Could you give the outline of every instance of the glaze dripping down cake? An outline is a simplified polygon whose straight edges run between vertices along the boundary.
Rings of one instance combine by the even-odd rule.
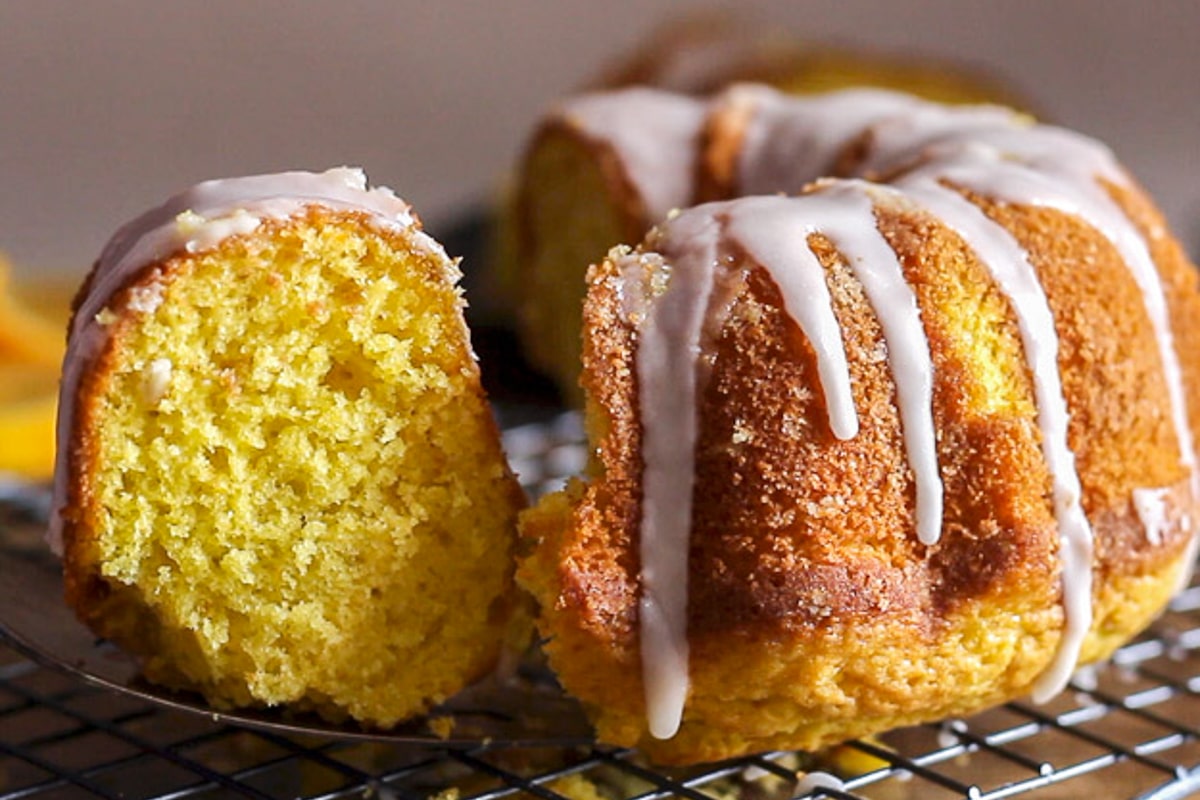
[[[811,749],[891,727],[966,713],[1028,693],[1045,700],[1063,688],[1077,665],[1103,658],[1156,616],[1195,560],[1197,390],[1200,385],[1197,276],[1158,212],[1103,144],[995,107],[953,109],[891,93],[859,91],[798,100],[758,86],[738,86],[703,104],[687,99],[693,134],[664,140],[661,159],[650,135],[568,145],[588,170],[628,176],[572,203],[646,210],[638,161],[672,169],[677,207],[636,248],[618,247],[587,273],[581,382],[593,459],[587,476],[524,513],[521,527],[530,549],[517,578],[539,601],[539,629],[563,687],[583,701],[603,741],[643,747],[656,761],[686,764],[772,748]],[[643,93],[584,98],[646,122],[660,96],[663,116],[679,120],[680,98]]]
[[[504,460],[462,316],[457,267],[391,190],[369,187],[359,170],[338,169],[319,174],[296,172],[202,183],[127,225],[109,242],[78,298],[64,368],[52,543],[63,552],[68,601],[92,629],[142,657],[147,678],[171,686],[201,691],[215,707],[284,704],[384,728],[412,716],[487,672],[500,658],[517,603],[512,582],[515,518],[523,496]]]

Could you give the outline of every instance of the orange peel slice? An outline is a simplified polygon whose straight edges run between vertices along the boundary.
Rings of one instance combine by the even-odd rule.
[[[66,292],[49,284],[28,286],[27,294],[36,295],[37,301],[18,296],[14,290],[13,272],[8,262],[0,255],[0,472],[33,481],[44,481],[53,474],[55,451],[55,427],[58,377],[65,344],[65,324],[69,303]]]

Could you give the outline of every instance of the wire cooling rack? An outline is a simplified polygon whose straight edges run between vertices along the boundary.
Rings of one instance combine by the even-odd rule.
[[[1108,664],[1078,673],[1070,689],[1045,706],[1018,701],[970,718],[901,730],[818,754],[774,752],[703,767],[667,770],[651,767],[634,751],[595,746],[442,746],[355,741],[235,728],[202,715],[169,709],[101,688],[42,666],[0,634],[0,800],[66,798],[357,798],[457,800],[516,798],[611,800],[680,797],[695,800],[769,800],[804,797],[901,799],[906,798],[1130,798],[1168,800],[1200,795],[1200,584],[1193,584],[1147,634],[1118,652]],[[505,445],[531,493],[545,492],[579,469],[585,456],[577,417],[565,414],[548,421],[509,426]],[[45,495],[27,490],[0,492],[0,534],[37,536],[45,511]]]

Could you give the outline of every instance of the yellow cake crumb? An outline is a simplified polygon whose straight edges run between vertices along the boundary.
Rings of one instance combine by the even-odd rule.
[[[80,515],[89,532],[71,557],[106,588],[81,580],[74,604],[106,634],[146,657],[146,676],[170,685],[197,688],[217,707],[287,703],[386,727],[427,708],[488,671],[500,656],[510,609],[514,518],[522,496],[503,458],[467,338],[453,263],[405,235],[380,233],[352,215],[313,215],[229,240],[214,251],[165,263],[158,304],[128,303],[146,294],[137,286],[112,301],[111,356],[87,415],[93,422],[86,483],[93,501]]]

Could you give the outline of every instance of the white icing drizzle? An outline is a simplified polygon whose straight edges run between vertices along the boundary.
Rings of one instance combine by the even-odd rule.
[[[620,91],[596,93],[572,98],[561,107],[559,115],[584,134],[603,142],[614,150],[620,163],[625,166],[625,174],[642,200],[650,224],[661,221],[674,209],[692,205],[694,194],[694,175],[699,135],[706,112],[706,106],[699,100],[653,89],[634,88]]]
[[[781,138],[820,140],[820,134],[805,132],[810,125],[847,134],[847,125],[861,120],[870,126],[870,152],[854,173],[890,176],[892,184],[918,199],[958,231],[989,268],[1014,307],[1034,377],[1044,453],[1053,476],[1054,509],[1060,532],[1066,626],[1055,657],[1034,686],[1034,699],[1048,699],[1066,686],[1091,622],[1093,532],[1081,508],[1081,493],[1075,459],[1066,441],[1068,416],[1057,366],[1057,339],[1041,287],[1023,251],[1010,235],[958,195],[941,185],[942,180],[1009,203],[1046,206],[1079,216],[1107,236],[1126,261],[1140,289],[1155,333],[1166,380],[1181,462],[1191,475],[1193,496],[1198,496],[1196,461],[1180,369],[1160,278],[1140,232],[1098,180],[1126,186],[1129,180],[1106,147],[1084,136],[1051,126],[1034,125],[1008,110],[994,107],[949,108],[909,98],[894,108],[872,97],[847,97],[841,122],[826,123],[815,101],[785,97],[764,88],[749,96],[760,105],[758,130],[782,129]],[[742,160],[742,192],[798,191],[817,175],[781,168],[771,148],[761,143],[770,133],[749,137]],[[826,152],[804,163],[804,170],[833,158]],[[760,158],[773,169],[755,169]]]
[[[1063,576],[1066,628],[1052,664],[1040,676],[1034,690],[1035,698],[1048,698],[1063,690],[1077,661],[1079,648],[1091,623],[1091,571],[1093,532],[1081,505],[1082,493],[1074,454],[1068,443],[1069,416],[1058,365],[1058,339],[1051,310],[1037,275],[1025,252],[1011,235],[958,193],[943,186],[938,179],[954,175],[940,166],[904,175],[895,185],[959,234],[989,271],[1013,309],[1025,354],[1032,373],[1042,451],[1051,475],[1054,513],[1060,535],[1064,569]]]
[[[834,314],[823,267],[807,245],[807,237],[816,232],[830,233],[797,213],[796,201],[788,201],[782,198],[756,197],[719,205],[710,211],[726,218],[729,235],[747,250],[755,262],[765,267],[781,291],[785,308],[804,333],[816,353],[818,373],[832,431],[837,438],[847,440],[857,435],[859,424],[854,405],[848,365],[839,324]]]
[[[931,137],[921,137],[920,132],[898,142],[880,134],[877,149],[864,168],[886,171],[904,166],[918,149],[943,176],[956,184],[989,197],[1014,204],[1049,207],[1080,217],[1107,238],[1122,256],[1143,295],[1146,311],[1154,328],[1169,395],[1173,424],[1179,445],[1181,464],[1195,477],[1196,457],[1189,423],[1181,369],[1175,348],[1162,281],[1140,231],[1099,182],[1102,178],[1117,186],[1128,186],[1128,177],[1105,146],[1079,134],[1050,126],[1020,126],[1015,119],[1006,124],[975,120],[960,127],[954,127],[952,110],[944,109],[941,113],[948,117]]]
[[[834,315],[823,266],[807,245],[808,236],[818,233],[830,239],[863,285],[878,314],[892,360],[905,443],[917,486],[917,525],[924,541],[935,542],[942,523],[942,487],[937,468],[935,434],[931,416],[932,364],[917,305],[896,256],[876,227],[871,194],[887,191],[858,182],[838,182],[799,198],[763,197],[700,206],[680,214],[661,227],[655,244],[670,275],[666,289],[656,300],[634,299],[628,306],[645,309],[638,336],[637,371],[642,414],[643,502],[640,536],[642,580],[640,637],[648,723],[653,736],[669,739],[678,729],[687,692],[687,569],[692,514],[701,366],[700,342],[704,328],[720,329],[720,321],[705,318],[725,311],[725,305],[711,303],[721,258],[720,242],[724,239],[740,246],[754,262],[766,269],[780,290],[785,308],[813,345],[832,432],[840,440],[856,436],[858,424],[840,326]],[[641,261],[632,256],[622,266],[625,293],[639,292]]]
[[[641,591],[639,602],[640,642],[648,725],[651,735],[664,740],[675,735],[680,724],[688,688],[687,583],[694,480],[694,455],[698,429],[698,366],[704,319],[713,290],[721,225],[715,217],[695,213],[676,216],[668,225],[679,235],[678,245],[669,240],[661,251],[671,265],[667,287],[659,297],[636,301],[646,312],[638,334],[637,359],[639,402],[642,409],[654,409],[655,419],[642,421],[643,493],[640,529]],[[626,292],[636,292],[644,285],[636,273],[625,285]],[[623,271],[642,269],[636,257],[630,257]]]
[[[782,291],[786,311],[797,321],[817,351],[819,372],[835,435],[845,440],[855,436],[858,428],[840,329],[833,312],[821,265],[804,243],[810,234],[819,233],[830,239],[863,287],[882,328],[896,390],[905,450],[915,479],[917,532],[922,543],[935,545],[941,533],[943,489],[938,469],[935,429],[932,416],[932,367],[928,343],[915,297],[893,250],[877,229],[871,196],[888,194],[885,188],[855,181],[823,184],[817,192],[789,200],[767,197],[747,198],[729,212],[729,234],[749,251],[757,263],[766,267]]]
[[[750,111],[750,118],[740,147],[735,186],[736,195],[760,195],[783,191],[798,192],[808,183],[830,174],[837,158],[851,141],[875,121],[913,109],[918,104],[909,96],[871,89],[849,90],[811,98],[797,99],[760,85],[738,85],[724,93],[717,102]]]
[[[776,169],[753,169],[746,162],[778,160],[758,139],[774,136],[802,141],[817,139],[825,143],[811,150],[821,154],[804,162],[804,170],[828,166],[844,144],[870,124],[872,152],[856,170],[861,175],[920,163],[918,170],[896,180],[893,185],[942,218],[971,246],[996,279],[1013,306],[1034,378],[1045,455],[1054,478],[1055,515],[1065,540],[1076,551],[1066,575],[1074,610],[1071,642],[1079,641],[1090,625],[1090,605],[1079,602],[1081,595],[1090,598],[1091,529],[1080,507],[1081,492],[1074,456],[1067,444],[1068,415],[1057,364],[1057,336],[1041,284],[1022,249],[1005,230],[956,193],[944,188],[938,180],[948,175],[948,165],[943,160],[921,161],[927,143],[999,126],[1012,127],[1020,123],[1010,110],[988,107],[950,110],[905,96],[876,92],[839,93],[818,101],[783,97],[772,90],[762,89],[747,96],[765,105],[756,111],[758,135],[748,139],[738,188],[747,192],[800,191],[817,173]],[[835,104],[840,113],[837,123],[825,123],[823,104]],[[823,140],[806,130],[829,126],[838,136]],[[1074,660],[1068,644],[1060,661]]]
[[[74,424],[76,390],[86,368],[102,352],[109,338],[102,314],[115,293],[146,268],[178,252],[196,253],[212,249],[229,237],[254,231],[263,220],[286,219],[316,205],[334,210],[364,213],[370,223],[382,229],[410,231],[412,246],[444,256],[444,251],[432,238],[420,231],[409,205],[385,187],[368,188],[365,174],[360,169],[341,167],[318,173],[296,171],[203,182],[181,193],[122,227],[105,246],[90,279],[89,291],[73,317],[63,367],[56,434],[58,456],[54,475],[52,511],[46,540],[53,551],[63,554],[61,507],[67,502],[69,443]],[[134,292],[128,311],[151,313],[162,301],[162,285],[152,281]]]
[[[1081,135],[1047,126],[1028,127],[975,121],[958,129],[951,121],[939,125],[934,134],[922,141],[920,131],[902,147],[888,143],[888,137],[881,134],[874,164],[885,171],[900,167],[921,148],[926,159],[927,185],[939,178],[995,199],[1017,204],[1050,207],[1081,218],[1105,236],[1120,253],[1138,286],[1153,328],[1167,386],[1174,430],[1179,445],[1181,463],[1188,471],[1195,492],[1196,461],[1179,361],[1175,348],[1162,282],[1145,242],[1137,228],[1098,181],[1104,179],[1121,186],[1128,180],[1107,149]],[[1091,603],[1093,535],[1081,512],[1075,513],[1080,491],[1072,457],[1070,474],[1064,464],[1049,463],[1055,474],[1055,507],[1060,529],[1064,613],[1067,621],[1054,658],[1034,684],[1033,699],[1040,702],[1052,697],[1067,685],[1092,621]],[[1068,477],[1076,486],[1063,487],[1063,479]],[[976,247],[976,238],[968,238],[968,243]]]
[[[1164,534],[1169,526],[1169,518],[1167,506],[1167,498],[1170,491],[1166,488],[1140,488],[1134,490],[1132,498],[1134,507],[1138,517],[1143,526],[1147,540],[1151,544],[1156,546],[1162,543]]]
[[[1121,186],[1128,185],[1128,177],[1108,148],[1088,137],[1055,126],[1037,125],[1007,109],[986,106],[950,108],[884,92],[844,92],[817,99],[790,98],[761,86],[751,91],[739,87],[739,99],[749,98],[763,106],[755,113],[764,119],[750,129],[759,132],[747,138],[739,190],[748,194],[799,190],[836,156],[838,138],[808,131],[809,125],[851,139],[857,124],[870,129],[870,151],[855,175],[887,175],[912,166],[1006,202],[1052,207],[1079,216],[1106,235],[1128,263],[1143,294],[1156,334],[1170,393],[1173,422],[1180,445],[1181,463],[1195,474],[1196,459],[1186,413],[1186,404],[1161,282],[1143,237],[1097,179]],[[806,148],[821,155],[802,158],[803,169],[791,171],[779,164],[778,156],[764,143],[776,128],[780,139],[824,143]],[[839,119],[829,121],[822,114],[823,108],[838,108]]]

